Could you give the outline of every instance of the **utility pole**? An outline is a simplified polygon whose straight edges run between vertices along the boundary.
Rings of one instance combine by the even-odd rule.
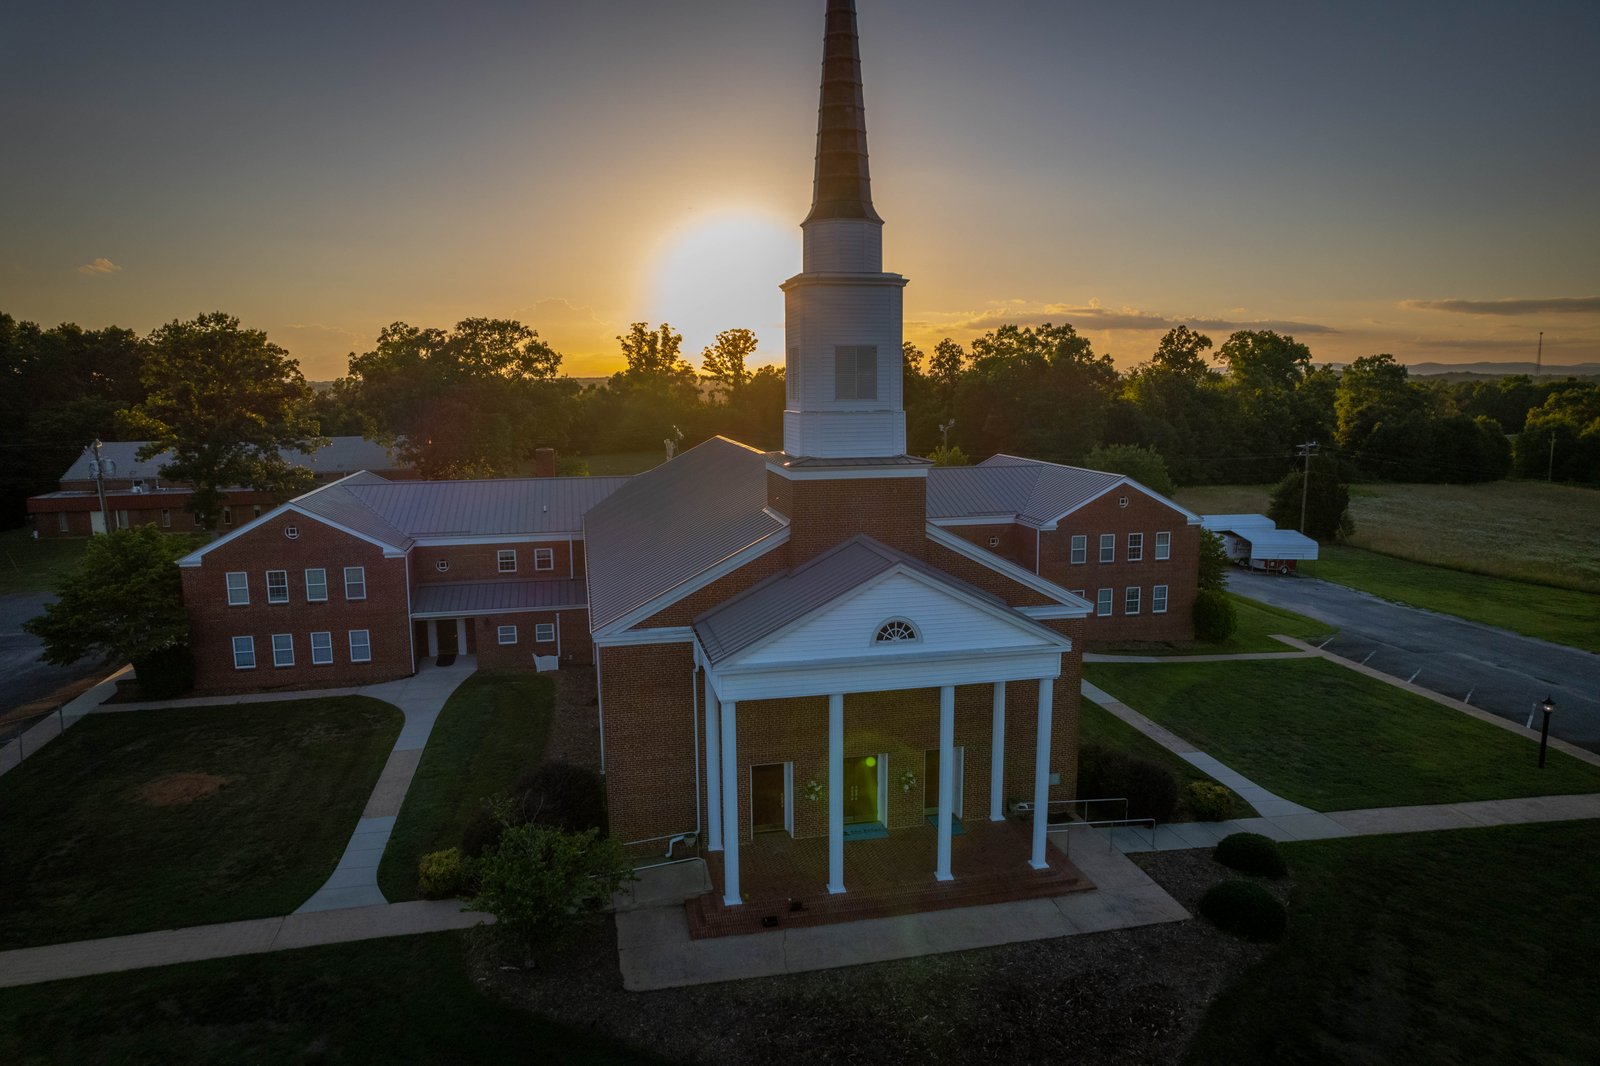
[[[1552,425],[1550,429],[1550,444],[1549,461],[1547,469],[1547,483],[1553,482],[1553,461],[1556,443],[1556,436],[1555,427]]]
[[[1538,347],[1536,357],[1536,377],[1542,375],[1542,341],[1543,331],[1539,331],[1538,338]]]
[[[1315,453],[1319,446],[1317,442],[1311,441],[1297,445],[1299,455],[1305,457],[1305,470],[1302,486],[1302,510],[1299,531],[1304,535],[1306,526],[1310,469],[1310,457]]]
[[[105,466],[106,462],[99,457],[102,444],[100,439],[96,437],[91,446],[95,456],[92,467],[96,483],[101,514],[104,525],[103,531],[109,533],[111,529],[111,525],[104,484]]]

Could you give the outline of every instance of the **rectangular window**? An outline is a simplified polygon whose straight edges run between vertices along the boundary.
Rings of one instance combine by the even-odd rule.
[[[534,567],[536,571],[546,571],[554,569],[554,550],[550,548],[539,548],[534,550]]]
[[[226,576],[227,594],[227,601],[230,606],[249,605],[248,578],[245,572],[228,572]]]
[[[235,669],[254,669],[256,665],[253,637],[249,636],[234,636],[232,640]]]
[[[310,633],[311,660],[314,665],[327,665],[333,663],[333,654],[331,632],[327,631],[319,631]]]
[[[877,400],[877,351],[876,346],[835,346],[835,366],[836,400]]]
[[[1116,536],[1113,532],[1100,535],[1099,562],[1104,563],[1110,563],[1115,561],[1115,554]]]
[[[348,636],[351,662],[367,662],[371,661],[370,631],[363,629],[349,631]]]
[[[1167,612],[1168,590],[1168,585],[1154,585],[1152,592],[1152,614],[1163,614]]]
[[[498,627],[498,642],[502,645],[513,645],[517,643],[518,639],[518,628],[514,625],[502,625]]]
[[[1141,588],[1137,586],[1125,587],[1125,615],[1136,615],[1140,613],[1141,605]]]
[[[171,509],[162,509],[160,515],[160,523],[163,528],[171,528]]]
[[[261,505],[253,505],[253,517],[258,519],[261,515],[262,511]]]
[[[67,512],[63,511],[58,513],[58,518],[57,523],[59,532],[65,533],[70,531],[70,527],[69,516]]]
[[[1113,602],[1114,590],[1110,588],[1100,588],[1097,593],[1096,616],[1110,616],[1113,612]]]
[[[233,512],[231,506],[225,506],[222,511],[222,521],[224,526],[231,526],[233,523]]]
[[[325,602],[328,598],[327,577],[325,568],[309,568],[304,571],[306,598],[308,602]]]
[[[552,623],[542,623],[535,626],[535,639],[536,643],[552,643],[555,639],[555,625]]]
[[[267,600],[268,604],[284,604],[289,602],[287,570],[268,570],[266,574]]]
[[[1070,563],[1075,564],[1086,564],[1087,544],[1087,535],[1072,535],[1070,543]]]
[[[1131,562],[1142,561],[1143,545],[1143,533],[1129,533],[1127,540],[1127,560]]]
[[[514,573],[517,569],[517,554],[515,550],[498,550],[497,555],[497,568],[499,573]]]
[[[1081,598],[1086,599],[1086,590],[1082,589],[1074,589],[1070,590],[1072,595]]]
[[[130,524],[129,519],[129,514],[127,510],[117,510],[116,515],[117,528],[122,529],[128,529]]]
[[[293,639],[291,634],[273,634],[272,639],[273,662],[275,667],[290,667],[294,665]]]
[[[1170,557],[1170,552],[1171,536],[1170,532],[1157,532],[1155,542],[1155,558],[1158,560],[1168,560]]]
[[[345,595],[347,600],[364,600],[366,596],[366,588],[364,567],[360,566],[344,568]]]

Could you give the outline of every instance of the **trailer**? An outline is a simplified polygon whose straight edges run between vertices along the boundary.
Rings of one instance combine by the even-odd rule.
[[[1254,570],[1287,575],[1296,571],[1300,561],[1318,559],[1318,543],[1295,530],[1279,530],[1269,517],[1257,514],[1202,515],[1202,527],[1220,537],[1227,555],[1237,564]]]

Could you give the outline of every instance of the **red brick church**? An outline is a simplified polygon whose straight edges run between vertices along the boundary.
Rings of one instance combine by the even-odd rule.
[[[717,437],[637,477],[401,483],[362,473],[310,492],[183,560],[200,687],[211,690],[363,683],[408,675],[433,655],[472,654],[482,667],[594,665],[612,835],[658,852],[689,836],[713,854],[721,907],[741,906],[741,850],[775,838],[825,851],[826,894],[849,893],[853,877],[847,840],[925,834],[930,868],[905,874],[938,882],[996,872],[961,868],[954,839],[1031,804],[1027,833],[1015,833],[1017,877],[1064,862],[1046,843],[1046,801],[1074,795],[1083,640],[1181,639],[1191,635],[1199,518],[1125,477],[1000,455],[972,468],[938,469],[907,453],[902,391],[902,293],[907,278],[882,269],[882,222],[872,202],[854,3],[828,3],[812,209],[803,223],[804,271],[785,282],[787,391],[783,450],[769,452]]]

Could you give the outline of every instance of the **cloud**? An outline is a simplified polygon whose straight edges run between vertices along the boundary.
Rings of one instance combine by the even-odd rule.
[[[956,332],[983,332],[1005,325],[1036,326],[1046,322],[1069,323],[1081,331],[1165,331],[1184,324],[1196,329],[1229,332],[1240,330],[1264,330],[1307,335],[1340,333],[1335,327],[1316,323],[1271,319],[1233,319],[1174,316],[1130,307],[1106,308],[1092,300],[1088,305],[1052,304],[1037,305],[1018,300],[998,302],[981,311],[952,313],[938,316],[939,322],[906,323],[929,330]]]
[[[98,257],[76,268],[76,272],[82,275],[90,276],[117,273],[123,270],[121,266],[104,257]]]
[[[1484,300],[1403,300],[1399,306],[1411,310],[1426,310],[1481,315],[1514,316],[1548,313],[1600,313],[1600,296],[1590,297],[1566,297]]]

